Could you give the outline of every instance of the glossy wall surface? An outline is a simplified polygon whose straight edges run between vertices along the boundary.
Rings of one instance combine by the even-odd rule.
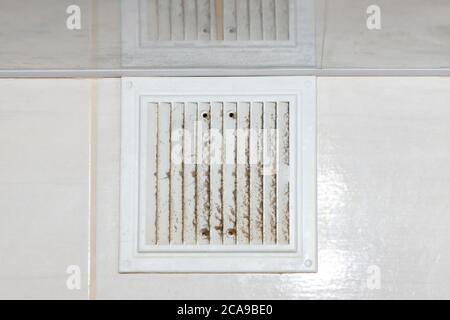
[[[120,79],[77,80],[47,79],[23,80],[0,79],[0,298],[50,298],[83,299],[92,298],[231,299],[390,298],[450,298],[450,252],[447,248],[450,238],[450,199],[448,195],[450,182],[450,78],[317,78],[318,172],[318,232],[319,272],[314,274],[127,274],[118,274],[120,127]],[[69,290],[67,268],[73,265],[79,266],[81,273],[80,290]]]
[[[391,68],[405,69],[410,68],[450,68],[450,26],[448,20],[450,12],[450,2],[446,0],[376,0],[315,0],[311,29],[315,29],[315,41],[313,45],[315,53],[315,61],[305,66],[319,69],[372,68],[378,69]],[[193,63],[195,53],[191,59],[171,61],[169,56],[155,64],[142,62],[132,54],[127,63],[122,66],[122,51],[128,34],[122,35],[122,27],[124,11],[121,0],[0,0],[0,41],[2,45],[0,53],[0,76],[14,70],[85,70],[94,69],[123,71],[133,66],[143,69],[171,69],[176,63],[178,67],[214,67],[214,61]],[[70,16],[66,11],[70,5],[77,5],[80,9],[81,26],[79,30],[68,30],[66,23]],[[366,10],[374,3],[380,8],[380,30],[371,30],[367,28],[367,21],[370,17]],[[295,67],[295,62],[284,59],[276,61],[276,67]],[[163,70],[153,70],[153,74],[160,74]],[[250,65],[256,61],[250,60],[246,63]],[[135,1],[123,0],[124,3],[131,3]],[[312,0],[291,0],[309,2]]]

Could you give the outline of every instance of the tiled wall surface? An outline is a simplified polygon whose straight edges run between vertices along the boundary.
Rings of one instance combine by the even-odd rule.
[[[319,272],[314,274],[220,274],[118,274],[120,129],[120,79],[78,80],[0,80],[0,298],[62,298],[66,299],[109,298],[261,298],[450,298],[450,253],[446,247],[450,240],[450,200],[447,194],[450,186],[450,78],[374,78],[318,78],[318,228]],[[70,265],[80,266],[82,280],[80,290],[69,290],[65,285],[70,275],[65,272]],[[380,271],[382,285],[378,288],[369,285],[373,270]]]
[[[398,0],[394,1],[386,0],[316,0],[316,7],[317,59],[319,67],[328,68],[431,68],[448,67],[450,63],[450,57],[448,53],[450,49],[450,31],[448,21],[450,2],[443,0],[424,1],[420,0]],[[381,11],[381,29],[374,31],[366,28],[366,11],[369,6],[374,4],[378,5]]]
[[[326,68],[431,68],[450,67],[450,30],[448,22],[450,2],[446,0],[376,0],[314,0],[316,27],[316,66]],[[121,68],[121,0],[2,0],[0,6],[0,41],[2,45],[0,52],[0,69],[72,69]],[[377,4],[381,10],[381,30],[371,31],[366,27],[367,9],[371,4]],[[81,8],[81,30],[71,31],[66,28],[66,20],[69,16],[66,12],[67,7],[74,4]],[[288,61],[276,61],[283,64]],[[172,61],[172,65],[178,61]]]
[[[89,136],[91,101],[91,80],[0,80],[0,298],[59,298],[74,299],[87,298],[89,189]],[[81,272],[81,290],[69,291],[66,286],[67,268],[73,265],[79,267]]]

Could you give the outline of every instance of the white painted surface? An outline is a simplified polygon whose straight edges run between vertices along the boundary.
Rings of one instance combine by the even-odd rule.
[[[87,297],[88,246],[89,156],[89,117],[91,98],[91,80],[0,80],[0,87],[0,299],[11,298],[28,299],[43,298],[78,299]],[[68,290],[65,283],[69,277],[65,270],[72,265],[79,266],[81,273],[80,290]]]

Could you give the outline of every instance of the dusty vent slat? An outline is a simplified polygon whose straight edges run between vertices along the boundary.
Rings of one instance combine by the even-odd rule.
[[[211,185],[210,194],[210,210],[211,208],[210,217],[210,240],[211,244],[221,244],[223,240],[223,175],[222,177],[223,169],[222,165],[223,153],[223,138],[221,133],[223,126],[223,120],[222,116],[223,112],[223,102],[213,102],[210,115],[211,119],[211,154],[210,181]]]
[[[143,14],[141,19],[145,22],[146,31],[144,41],[237,41],[263,41],[290,40],[289,21],[290,17],[289,12],[290,0],[140,0],[140,7]]]
[[[257,102],[253,102],[251,107],[250,114],[251,119],[250,120],[252,131],[250,131],[250,161],[251,165],[250,170],[250,237],[252,244],[261,244],[263,240],[263,181],[262,148],[263,138],[261,129],[263,128],[263,103]]]
[[[178,142],[175,144],[171,144],[170,165],[171,163],[170,176],[170,243],[177,244],[183,244],[183,163],[183,152],[182,143],[184,119],[184,104],[177,102],[171,105],[171,121],[170,125],[171,129],[171,141]]]
[[[212,101],[197,102],[154,102],[147,104],[146,119],[149,128],[157,128],[149,131],[143,139],[150,150],[150,154],[147,177],[154,187],[147,210],[156,209],[153,217],[151,211],[146,222],[149,244],[157,245],[206,244],[266,244],[289,243],[289,106],[287,102]]]
[[[281,226],[277,236],[277,242],[281,244],[285,244],[289,243],[289,229],[290,225],[289,216],[289,205],[290,201],[289,197],[290,193],[289,186],[289,173],[290,155],[288,151],[290,146],[289,136],[290,132],[289,127],[289,104],[284,102],[279,102],[277,110],[277,118],[281,120],[277,122],[277,130],[279,135],[278,144],[279,142],[278,150],[279,148],[277,178],[277,225]]]
[[[184,157],[183,172],[183,239],[185,244],[195,244],[196,240],[196,193],[197,189],[196,182],[196,173],[197,167],[196,163],[197,159],[195,146],[197,145],[194,142],[196,138],[195,120],[197,119],[197,104],[191,102],[185,104],[184,123],[183,148]]]
[[[237,195],[237,206],[236,210],[237,228],[237,244],[248,244],[250,240],[250,166],[249,157],[250,153],[249,144],[250,114],[250,102],[240,102],[238,107],[236,140],[237,144],[237,179],[236,190],[238,190]]]
[[[224,153],[223,178],[223,204],[224,226],[224,244],[236,244],[236,179],[236,131],[236,103],[232,102],[227,102],[224,104],[223,121],[223,133],[225,141],[223,145]]]
[[[184,26],[185,30],[184,35],[185,35],[184,39],[187,40],[197,40],[198,36],[197,23],[197,8],[196,1],[185,1],[183,6],[184,10]]]
[[[236,34],[237,34],[237,40],[242,41],[249,40],[250,38],[250,23],[249,18],[250,14],[249,7],[249,1],[237,1],[236,6],[236,22],[238,26]]]
[[[210,142],[209,132],[210,124],[210,119],[209,115],[210,111],[210,103],[202,102],[198,104],[197,121],[197,170],[195,174],[197,183],[196,197],[197,199],[196,207],[197,219],[197,242],[200,244],[209,244],[210,224],[210,168],[209,164]]]
[[[277,1],[276,4],[275,14],[276,32],[276,36],[277,40],[289,40],[290,36],[289,27],[289,23],[290,25],[289,19],[286,19],[286,17],[289,17],[289,10],[290,10],[288,1]]]
[[[263,159],[264,163],[263,184],[264,188],[263,192],[264,230],[264,235],[265,243],[272,244],[276,244],[277,224],[276,218],[277,212],[277,208],[276,185],[277,184],[276,161],[277,154],[276,150],[277,146],[276,137],[276,104],[273,102],[267,102],[264,106],[264,130],[263,134],[264,144],[264,152]]]

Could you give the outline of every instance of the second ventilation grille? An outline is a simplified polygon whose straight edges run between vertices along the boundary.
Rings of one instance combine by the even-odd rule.
[[[246,74],[246,69],[256,68],[293,67],[311,67],[315,65],[314,0],[122,0],[122,34],[121,39],[122,67],[130,67],[175,69],[182,68],[201,68],[211,76],[216,68],[239,68],[239,75]],[[196,75],[201,71],[196,70]]]
[[[289,154],[290,102],[283,99],[263,101],[255,97],[227,100],[217,98],[187,97],[182,100],[167,99],[149,100],[140,106],[140,170],[142,229],[143,242],[150,246],[173,245],[230,245],[289,244],[290,207],[289,200]]]
[[[275,41],[287,41],[294,32],[290,23],[294,18],[290,16],[294,11],[295,2],[288,0],[142,0],[139,2],[140,8],[140,17],[142,29],[141,41],[161,45],[162,42],[179,41],[192,41],[209,43],[214,42],[218,43],[244,41],[248,46],[248,42]]]

